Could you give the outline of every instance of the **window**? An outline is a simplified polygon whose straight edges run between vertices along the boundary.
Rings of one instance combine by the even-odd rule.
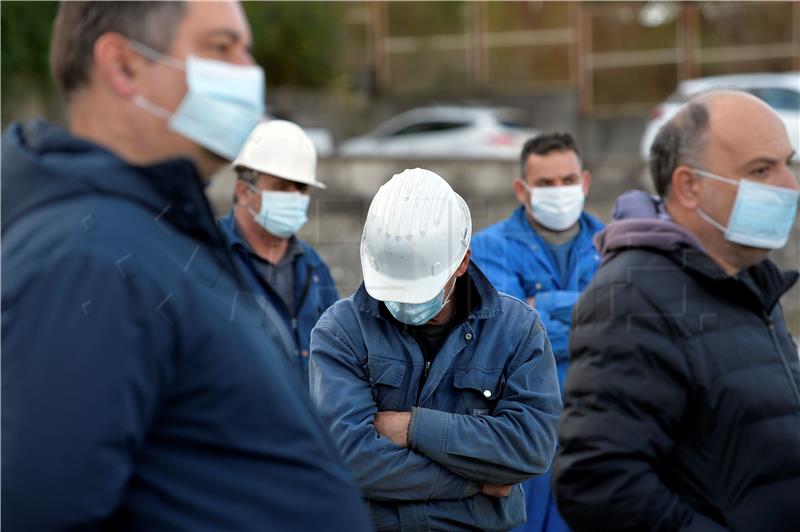
[[[440,121],[430,121],[417,123],[404,127],[390,134],[389,136],[394,137],[416,134],[429,133],[435,133],[453,130],[463,128],[467,126],[468,122]]]
[[[790,89],[780,88],[757,88],[746,90],[755,96],[763,100],[775,109],[779,110],[800,111],[800,92],[794,91]]]

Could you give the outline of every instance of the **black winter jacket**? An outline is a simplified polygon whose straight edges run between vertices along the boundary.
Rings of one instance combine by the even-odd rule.
[[[560,448],[553,467],[554,488],[561,514],[575,530],[681,530],[800,531],[800,364],[797,350],[786,328],[778,299],[797,281],[797,272],[783,273],[768,259],[734,276],[726,275],[685,231],[668,220],[626,220],[613,224],[597,239],[606,261],[576,307],[570,344],[571,368],[565,387],[565,403],[559,431]]]

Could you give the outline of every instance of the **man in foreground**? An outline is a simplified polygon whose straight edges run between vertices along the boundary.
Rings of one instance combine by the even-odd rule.
[[[263,111],[263,73],[249,55],[250,32],[240,6],[233,2],[69,2],[62,4],[54,28],[51,57],[54,74],[68,100],[70,131],[40,121],[10,126],[2,141],[2,481],[3,530],[370,530],[357,489],[288,363],[290,344],[277,316],[243,289],[203,193],[203,180],[236,154]]]
[[[650,166],[658,194],[664,199],[668,219],[630,219],[611,224],[598,238],[604,263],[577,306],[571,336],[571,369],[565,386],[565,408],[559,429],[560,449],[553,467],[554,489],[562,515],[575,530],[800,530],[797,495],[800,491],[800,364],[778,300],[797,281],[797,272],[783,273],[767,258],[768,251],[786,245],[795,216],[799,185],[788,165],[794,154],[782,121],[765,103],[743,92],[719,91],[694,98],[661,130],[652,146]]]

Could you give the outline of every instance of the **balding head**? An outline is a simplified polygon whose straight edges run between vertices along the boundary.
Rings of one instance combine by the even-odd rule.
[[[764,125],[786,132],[778,115],[763,101],[745,92],[732,90],[717,90],[701,94],[688,101],[675,116],[660,129],[650,149],[650,169],[656,190],[660,196],[667,197],[674,172],[679,165],[701,166],[709,149],[715,150],[736,151],[748,143],[747,131],[752,127]]]
[[[667,209],[674,222],[691,232],[715,261],[728,273],[733,273],[758,262],[766,256],[767,249],[741,244],[727,238],[727,229],[740,188],[739,181],[745,180],[755,184],[797,190],[798,184],[788,165],[794,154],[785,126],[780,118],[767,104],[747,93],[736,91],[714,91],[693,98],[660,131],[651,150],[651,168],[659,192],[666,200]],[[746,216],[758,216],[752,211],[746,211]]]
[[[792,150],[785,125],[776,112],[767,104],[755,96],[739,91],[718,91],[696,97],[696,103],[706,105],[710,119],[705,143],[697,154],[701,159],[696,163],[708,163],[714,161],[731,163],[725,168],[717,168],[721,171],[733,172],[737,178],[746,176],[746,165],[752,160],[761,156],[777,156],[785,152],[789,154]]]

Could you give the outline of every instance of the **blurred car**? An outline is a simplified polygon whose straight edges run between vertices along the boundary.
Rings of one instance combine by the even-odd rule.
[[[681,82],[675,93],[664,102],[654,108],[642,139],[640,147],[640,154],[643,160],[648,160],[650,147],[660,127],[676,114],[681,105],[692,95],[712,89],[734,88],[746,91],[768,103],[779,115],[786,125],[790,141],[795,151],[800,151],[800,72],[788,72],[784,73],[765,73],[741,74],[699,78]]]
[[[493,159],[518,159],[523,142],[538,133],[524,124],[522,111],[509,108],[440,105],[413,109],[400,114],[385,122],[369,134],[344,141],[339,145],[338,154],[345,157],[409,157]]]
[[[308,127],[303,127],[303,129],[310,138],[315,146],[318,157],[322,158],[331,156],[334,152],[334,148],[333,137],[329,130],[324,128]]]

